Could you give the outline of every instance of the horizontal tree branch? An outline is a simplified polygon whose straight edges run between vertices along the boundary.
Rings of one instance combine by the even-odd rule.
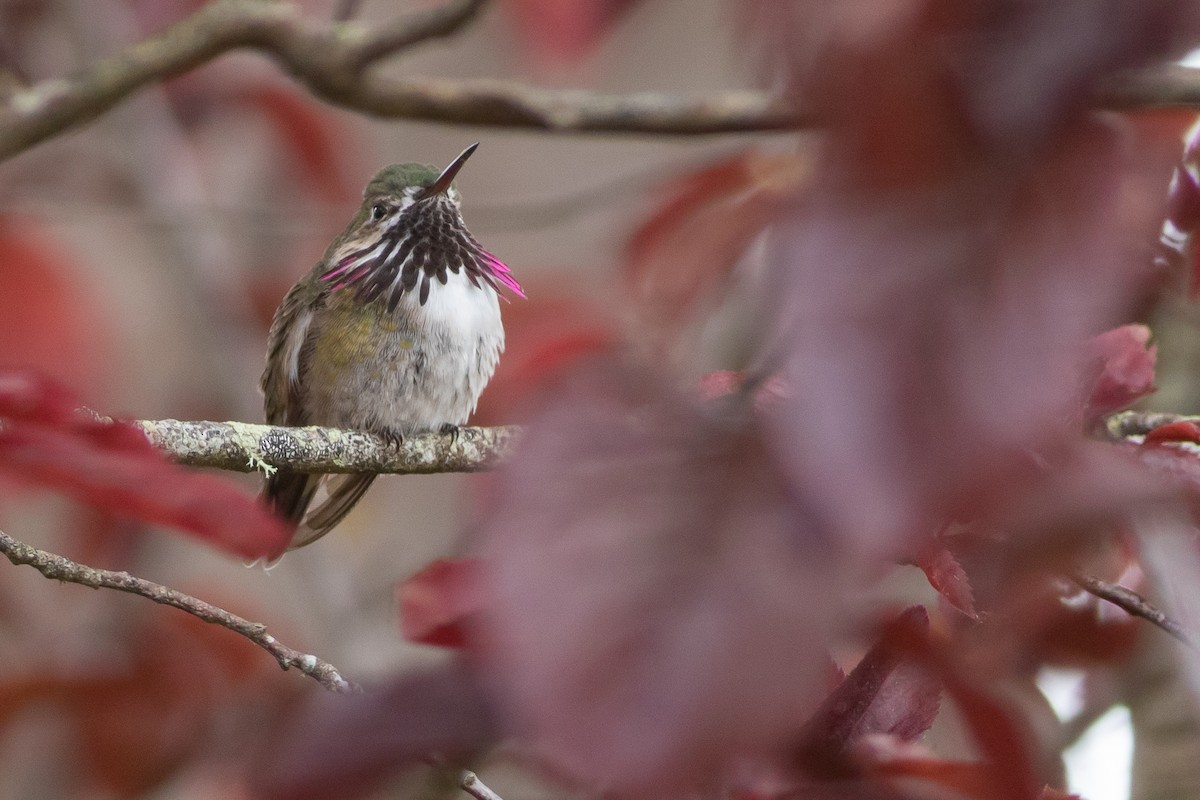
[[[1121,439],[1133,436],[1142,436],[1159,427],[1177,422],[1190,422],[1200,425],[1200,416],[1191,416],[1165,412],[1141,411],[1124,411],[1112,415],[1105,420],[1105,430],[1110,437],[1116,439]]]
[[[1171,64],[1127,72],[1101,87],[1096,95],[1096,102],[1103,107],[1113,110],[1128,110],[1170,107],[1200,107],[1200,69]]]
[[[81,564],[62,556],[40,550],[17,540],[0,531],[0,551],[13,565],[29,565],[47,578],[94,588],[106,588],[138,595],[158,603],[179,609],[209,623],[216,624],[244,637],[270,654],[283,670],[296,669],[317,681],[329,691],[346,692],[354,688],[332,665],[310,654],[306,654],[284,645],[268,633],[265,625],[250,621],[204,601],[170,588],[126,573],[100,569]]]
[[[382,59],[427,40],[452,34],[474,17],[483,4],[480,0],[451,0],[446,6],[373,28],[354,22],[317,23],[304,18],[298,6],[276,0],[214,0],[186,19],[71,77],[43,81],[9,96],[0,107],[0,159],[8,158],[62,131],[93,120],[148,84],[183,73],[232,50],[252,49],[270,56],[313,94],[332,104],[379,116],[451,123],[566,131],[698,134],[791,128],[803,122],[796,113],[768,95],[752,91],[719,92],[691,97],[654,93],[614,95],[577,90],[549,90],[498,81],[397,80],[367,69]]]
[[[371,433],[314,426],[293,428],[234,422],[160,420],[131,422],[145,432],[151,442],[179,464],[247,472],[259,469],[281,468],[296,472],[345,473],[365,472],[407,474],[422,474],[483,471],[492,467],[511,451],[519,431],[518,427],[460,428],[454,433],[417,435],[395,444]]]
[[[10,95],[0,106],[0,160],[8,158],[50,137],[98,117],[148,84],[180,74],[232,50],[253,49],[272,57],[313,94],[334,105],[382,117],[563,132],[594,132],[693,135],[790,129],[813,124],[814,120],[769,94],[753,91],[730,91],[691,96],[660,93],[606,94],[581,90],[551,90],[502,81],[396,80],[367,69],[381,60],[420,43],[457,32],[477,15],[485,0],[459,0],[373,28],[355,22],[337,20],[320,24],[305,19],[297,6],[278,0],[214,0],[185,20],[71,77],[47,80]],[[1104,86],[1095,99],[1099,105],[1117,109],[1200,105],[1200,70],[1162,66],[1128,74]],[[343,2],[336,17],[351,15],[356,4]]]
[[[1147,620],[1185,644],[1191,645],[1191,640],[1181,624],[1171,619],[1168,615],[1138,593],[1128,588],[1087,575],[1073,575],[1072,580],[1088,592],[1121,608],[1131,615]]]
[[[71,77],[43,81],[8,96],[0,106],[0,160],[6,159],[57,134],[95,119],[147,85],[182,73],[233,50],[252,49],[271,57],[314,95],[334,105],[377,116],[446,123],[569,132],[693,135],[793,129],[813,124],[815,120],[768,93],[736,90],[689,96],[661,93],[607,94],[582,90],[554,90],[495,80],[393,79],[368,69],[381,60],[420,43],[456,33],[479,13],[485,0],[459,0],[373,28],[349,20],[318,24],[304,18],[298,6],[278,0],[214,0],[186,19]],[[1107,84],[1096,94],[1097,105],[1118,109],[1169,106],[1200,106],[1200,70],[1169,66],[1131,72]],[[336,17],[351,14],[356,4],[343,3]]]

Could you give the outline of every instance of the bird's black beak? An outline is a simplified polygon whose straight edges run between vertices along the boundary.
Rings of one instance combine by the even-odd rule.
[[[445,193],[449,188],[456,175],[469,158],[479,146],[478,142],[469,146],[448,166],[444,169],[434,182],[420,192],[417,197],[418,200],[424,200]]]

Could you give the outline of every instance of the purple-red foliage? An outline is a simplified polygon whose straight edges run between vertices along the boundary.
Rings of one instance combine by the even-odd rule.
[[[517,33],[529,47],[532,54],[548,62],[560,62],[577,59],[589,53],[611,28],[639,0],[506,0],[502,5],[514,19]]]
[[[844,680],[826,697],[821,706],[804,726],[796,752],[799,761],[813,776],[834,777],[856,774],[860,769],[851,759],[855,742],[869,736],[884,735],[906,742],[915,740],[930,728],[939,709],[941,687],[936,679],[911,663],[902,664],[905,654],[886,637],[868,651]],[[923,607],[913,607],[902,613],[900,624],[910,625],[923,634],[928,631],[928,615]]]
[[[473,630],[486,682],[513,731],[532,740],[537,752],[570,777],[624,792],[666,791],[708,785],[735,759],[760,757],[775,750],[813,706],[827,670],[822,641],[839,594],[831,554],[800,506],[793,505],[754,422],[721,415],[666,387],[654,374],[601,359],[582,367],[524,434],[520,451],[503,474],[476,551],[484,558],[485,606]]]
[[[1124,325],[1094,337],[1089,346],[1094,377],[1091,381],[1091,391],[1086,403],[1085,414],[1087,424],[1098,422],[1104,416],[1125,408],[1154,391],[1154,373],[1157,351],[1156,346],[1148,345],[1151,334],[1150,329],[1143,325]]]
[[[289,537],[285,526],[250,496],[223,479],[171,465],[139,430],[123,423],[99,420],[80,411],[80,403],[63,387],[33,372],[0,372],[0,475],[24,485],[55,490],[104,512],[185,530],[220,548],[246,558],[277,557],[286,547]]]
[[[480,586],[481,566],[476,559],[439,559],[429,564],[416,574],[402,582],[396,587],[396,598],[401,624],[401,632],[405,639],[412,642],[450,648],[463,648],[467,645],[466,625],[483,607],[482,591]]]
[[[98,312],[78,269],[76,256],[54,241],[51,233],[33,219],[0,214],[0,249],[6,301],[0,319],[0,369],[26,369],[35,367],[59,380],[67,380],[89,392],[101,394],[112,386],[120,368],[111,322]]]
[[[48,647],[44,661],[23,668],[9,669],[0,681],[0,731],[6,732],[32,710],[51,711],[68,729],[77,748],[72,763],[63,765],[54,782],[77,775],[88,788],[78,791],[109,797],[137,798],[158,788],[178,770],[205,752],[210,737],[237,704],[252,698],[259,703],[268,701],[279,692],[278,671],[254,644],[194,617],[174,612],[148,615],[130,626],[120,658],[99,660],[85,669],[64,669],[60,654]]]
[[[475,675],[458,662],[400,676],[356,696],[323,696],[290,721],[280,740],[263,742],[268,754],[257,760],[250,781],[258,796],[270,800],[348,800],[369,791],[391,772],[418,764],[461,764],[496,743],[499,733],[488,699]]]
[[[931,543],[917,559],[916,563],[924,572],[931,586],[954,608],[971,618],[978,618],[973,592],[965,569],[939,536],[937,541]]]
[[[693,390],[661,364],[648,368],[612,354],[559,362],[515,456],[495,479],[464,570],[436,566],[400,589],[407,636],[416,640],[464,647],[469,697],[481,696],[500,727],[547,774],[614,797],[665,797],[731,789],[754,798],[892,797],[900,783],[990,800],[1063,797],[1046,786],[1027,721],[995,688],[1044,664],[1118,659],[1134,642],[1128,621],[1109,626],[1063,605],[1070,575],[1098,550],[1119,549],[1131,508],[1200,495],[1200,461],[1169,442],[1192,439],[1195,430],[1164,431],[1145,445],[1111,445],[1086,438],[1096,421],[1153,391],[1154,356],[1147,328],[1128,324],[1162,285],[1148,254],[1165,210],[1167,172],[1142,163],[1125,120],[1089,110],[1089,97],[1114,71],[1170,57],[1200,34],[1200,6],[1183,0],[868,0],[852,3],[771,0],[750,5],[786,90],[823,125],[816,157],[734,156],[680,181],[629,243],[626,287],[648,321],[676,333],[765,230],[759,294],[751,297],[766,373],[714,373]],[[955,613],[930,620],[922,608],[889,619],[865,600],[866,590],[899,564],[916,562]],[[944,703],[956,707],[980,757],[972,763],[941,761],[915,743]],[[317,742],[366,736],[381,720],[371,712],[321,728],[319,716],[284,759],[309,753],[314,785],[327,785],[338,765],[319,766]],[[828,653],[871,630],[879,640],[831,693]],[[390,720],[398,762],[412,761],[403,721]]]

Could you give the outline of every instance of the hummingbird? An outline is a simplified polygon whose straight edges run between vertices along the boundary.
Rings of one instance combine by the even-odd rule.
[[[318,425],[368,431],[397,444],[408,436],[435,431],[456,432],[473,411],[504,350],[505,338],[499,304],[502,288],[522,297],[526,296],[506,265],[478,243],[465,226],[454,179],[479,143],[469,146],[443,170],[417,163],[394,164],[381,169],[367,185],[360,209],[313,269],[288,292],[276,312],[269,332],[266,367],[261,379],[267,423],[288,426]],[[370,487],[376,474],[325,475],[280,471],[268,478],[262,494],[267,505],[297,528],[290,550],[314,542],[336,526]],[[316,508],[308,509],[323,482],[328,495]]]

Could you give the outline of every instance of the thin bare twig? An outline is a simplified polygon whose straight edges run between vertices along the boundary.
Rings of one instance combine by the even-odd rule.
[[[1145,619],[1162,629],[1181,642],[1191,646],[1190,638],[1182,626],[1138,593],[1125,587],[1090,576],[1081,574],[1072,576],[1072,580],[1088,592],[1121,608],[1131,615]]]
[[[469,770],[464,770],[461,774],[459,784],[462,789],[471,795],[477,800],[502,800],[502,798],[482,782],[474,772]]]
[[[341,473],[365,472],[403,474],[423,474],[482,471],[492,468],[512,450],[520,430],[515,427],[476,428],[463,427],[453,434],[428,434],[410,437],[399,444],[393,444],[371,433],[313,426],[296,428],[234,422],[146,420],[131,423],[141,429],[154,445],[180,464],[247,472],[259,469],[281,468],[297,472]]]
[[[450,36],[458,32],[473,20],[486,4],[486,0],[452,0],[441,6],[401,18],[391,23],[372,30],[356,46],[355,63],[361,68],[378,60],[422,42]]]
[[[343,678],[335,667],[313,655],[300,652],[284,645],[268,634],[265,624],[252,622],[204,601],[170,588],[126,573],[100,569],[81,564],[59,555],[40,550],[17,540],[0,531],[0,551],[13,565],[29,565],[47,578],[94,588],[106,588],[138,595],[158,603],[174,607],[205,621],[225,628],[246,638],[273,656],[283,670],[296,669],[313,679],[332,692],[347,692],[355,687]]]

